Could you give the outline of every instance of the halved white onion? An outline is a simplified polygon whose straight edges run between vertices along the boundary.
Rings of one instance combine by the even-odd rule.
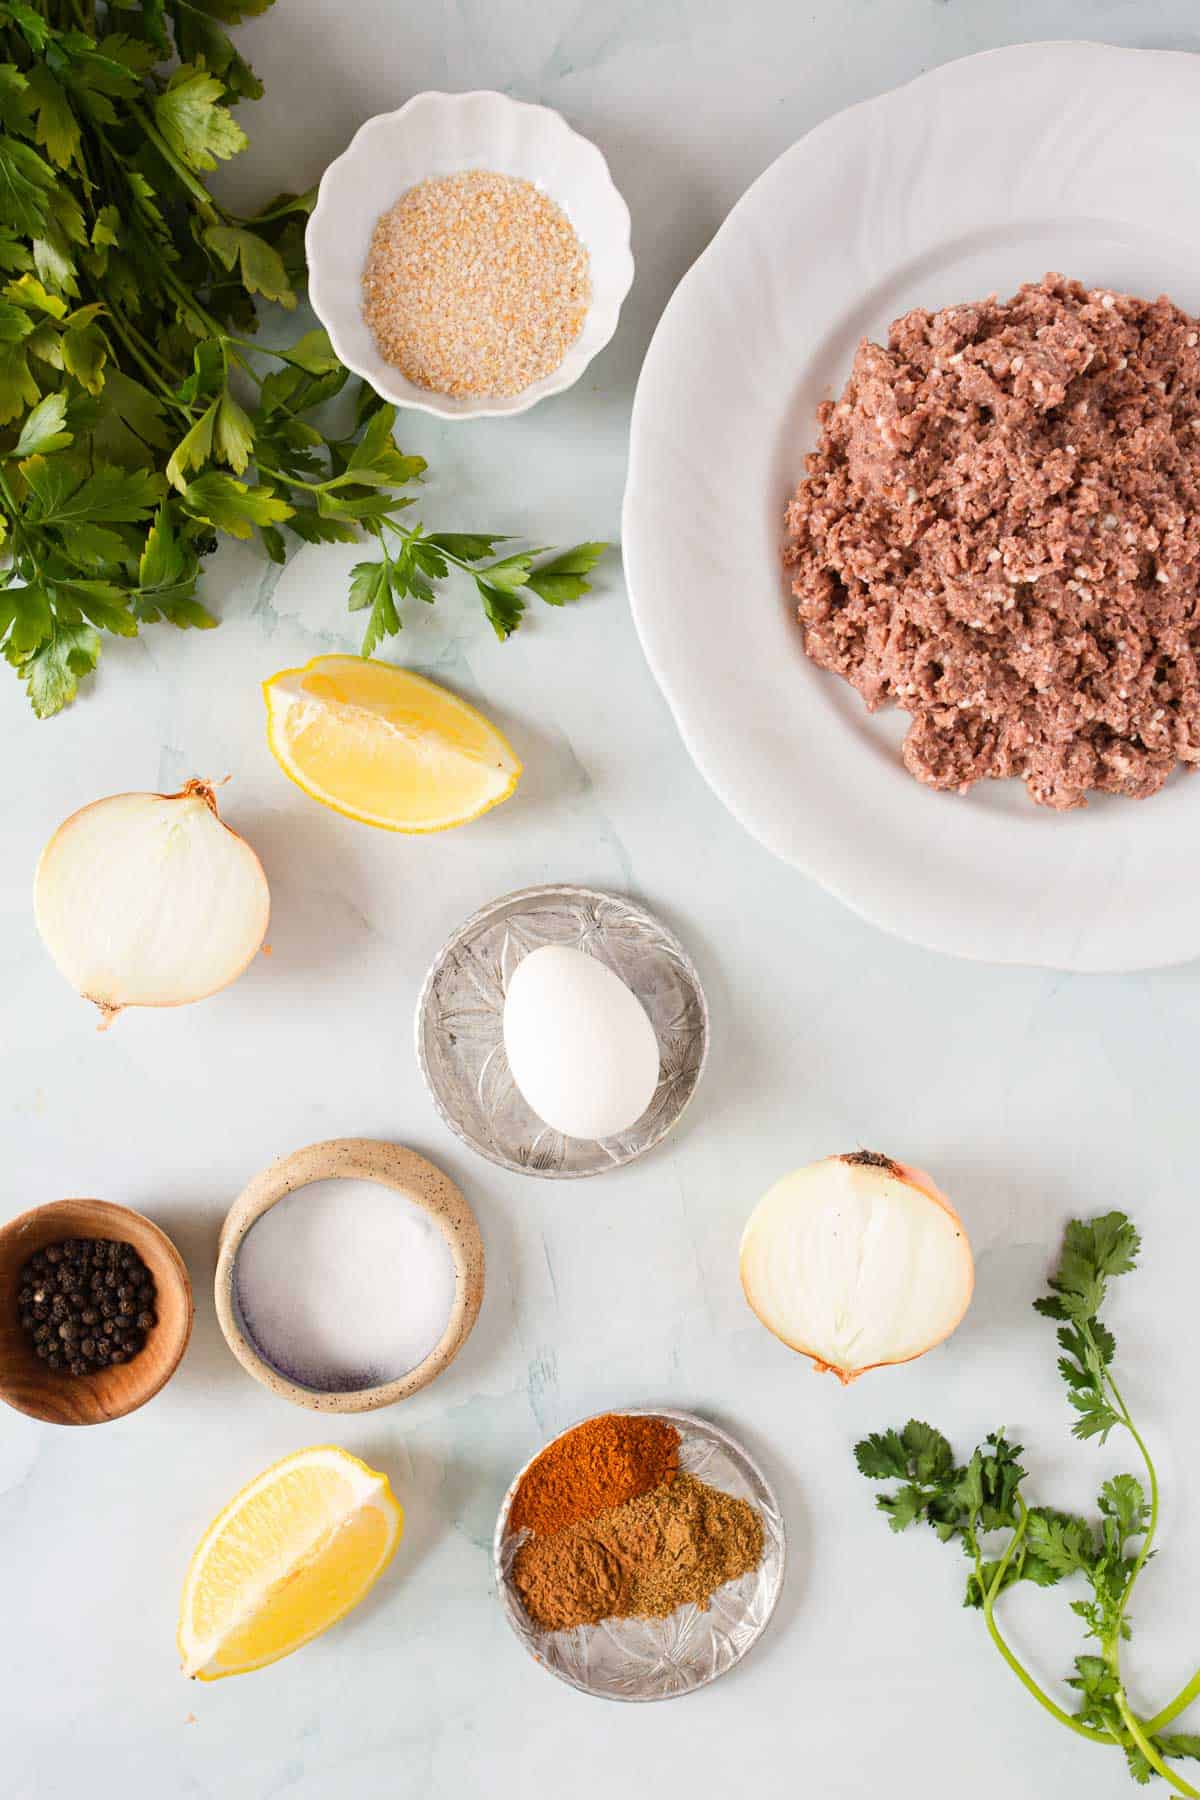
[[[245,841],[220,821],[212,785],[193,779],[178,794],[126,793],[99,800],[68,817],[45,847],[35,877],[34,900],[37,929],[59,969],[81,994],[100,1008],[105,1026],[125,1006],[173,1006],[199,1000],[225,987],[242,973],[263,943],[269,918],[269,888],[259,859]]]
[[[847,1383],[873,1368],[915,1359],[947,1337],[958,1326],[970,1303],[974,1280],[972,1253],[961,1221],[948,1200],[926,1174],[874,1152],[862,1151],[826,1159],[787,1175],[768,1191],[748,1220],[740,1249],[740,1274],[747,1301],[764,1325],[791,1347]]]

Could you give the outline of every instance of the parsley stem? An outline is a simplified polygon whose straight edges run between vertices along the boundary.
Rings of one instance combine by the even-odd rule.
[[[0,467],[0,496],[8,513],[14,559],[27,547],[25,534],[20,523],[20,511],[16,503],[4,471]]]
[[[311,211],[311,207],[305,204],[311,195],[315,201],[316,187],[303,194],[284,201],[275,206],[250,216],[232,214],[228,215],[247,227],[252,227],[271,222],[294,213]]]
[[[256,465],[260,473],[291,487],[303,489],[313,493],[319,493],[330,484],[326,482],[312,482],[295,475],[285,473],[256,455]]]
[[[402,525],[390,518],[385,517],[380,520],[380,524],[404,539],[407,545],[423,536],[423,528],[419,523],[411,527]],[[437,553],[449,563],[462,571],[474,575],[476,571],[472,564],[441,545],[435,545]]]
[[[197,207],[206,224],[215,225],[220,223],[220,216],[207,189],[192,173],[171,148],[141,105],[133,104],[130,109],[131,115],[138,123],[147,138],[197,203]]]
[[[106,307],[106,325],[114,330],[129,354],[168,401],[177,406],[180,404],[174,394],[172,389],[152,364],[147,353],[151,347],[147,345],[143,351],[135,339],[139,336],[127,320],[122,319],[114,307]]]

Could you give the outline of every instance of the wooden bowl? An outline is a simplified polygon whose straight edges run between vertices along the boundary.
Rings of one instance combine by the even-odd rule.
[[[95,1199],[69,1199],[33,1208],[0,1227],[0,1399],[29,1416],[60,1425],[92,1425],[123,1417],[151,1400],[173,1375],[187,1347],[193,1322],[193,1300],[187,1269],[176,1247],[156,1225],[136,1211]],[[19,1322],[17,1304],[20,1271],[29,1258],[45,1246],[73,1236],[127,1242],[141,1257],[155,1281],[157,1321],[140,1352],[128,1362],[79,1377],[48,1368],[36,1355]]]
[[[330,1413],[356,1413],[390,1405],[422,1389],[450,1364],[472,1330],[482,1302],[484,1283],[484,1249],[477,1221],[465,1197],[441,1170],[414,1151],[391,1143],[359,1137],[323,1141],[279,1158],[250,1182],[228,1212],[221,1232],[215,1286],[216,1313],[228,1345],[243,1367],[269,1390],[299,1406]],[[444,1235],[455,1267],[455,1296],[443,1336],[421,1363],[393,1380],[366,1388],[330,1391],[314,1389],[295,1381],[265,1358],[244,1329],[235,1297],[235,1264],[242,1241],[257,1220],[286,1195],[314,1181],[338,1177],[374,1181],[395,1190],[428,1213]]]

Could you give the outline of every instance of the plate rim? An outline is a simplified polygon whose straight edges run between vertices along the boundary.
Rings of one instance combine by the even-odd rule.
[[[732,1433],[701,1414],[683,1409],[660,1406],[608,1407],[570,1423],[544,1442],[517,1471],[501,1499],[492,1541],[492,1571],[497,1597],[510,1629],[528,1656],[556,1678],[590,1698],[618,1703],[649,1704],[690,1696],[730,1674],[754,1650],[771,1624],[786,1580],[788,1561],[788,1537],[786,1523],[777,1492],[756,1459]],[[502,1566],[502,1552],[509,1512],[517,1488],[532,1464],[557,1441],[586,1423],[614,1414],[620,1417],[650,1417],[698,1428],[716,1438],[750,1470],[771,1503],[779,1523],[779,1567],[762,1621],[755,1633],[727,1667],[709,1674],[688,1688],[660,1694],[623,1694],[601,1691],[542,1661],[527,1643],[516,1617],[517,1606]]]
[[[866,880],[857,891],[795,850],[778,844],[767,820],[748,818],[729,793],[727,781],[692,726],[680,675],[667,670],[656,646],[639,593],[640,526],[635,524],[645,445],[647,374],[705,265],[724,253],[724,245],[764,181],[819,140],[921,88],[934,89],[973,65],[1021,60],[1036,52],[1111,63],[1136,58],[1178,68],[1187,67],[1200,87],[1200,55],[1172,48],[1118,45],[1091,38],[1049,38],[1004,45],[954,58],[828,114],[787,146],[758,173],[732,205],[712,237],[684,272],[662,311],[643,359],[632,409],[629,450],[621,516],[622,552],[630,609],[643,654],[691,760],[708,787],[737,824],[776,859],[797,870],[873,927],[916,947],[977,964],[1086,974],[1142,972],[1185,965],[1200,956],[1200,931],[1193,945],[1119,953],[1115,949],[1039,955],[1026,948],[984,948],[975,943],[946,941],[933,924],[924,929],[911,920],[899,921],[873,904]]]

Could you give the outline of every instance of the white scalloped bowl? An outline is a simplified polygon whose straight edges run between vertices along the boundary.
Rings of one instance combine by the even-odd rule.
[[[621,306],[633,280],[629,211],[598,148],[570,128],[557,112],[489,91],[460,93],[422,92],[397,110],[366,120],[347,148],[325,171],[306,233],[310,301],[342,362],[389,401],[449,419],[515,415],[574,384],[616,331]],[[361,278],[374,225],[404,192],[421,180],[479,168],[532,181],[564,210],[590,258],[591,301],[581,331],[557,370],[514,396],[458,397],[437,394],[413,384],[381,356],[363,316]]]

